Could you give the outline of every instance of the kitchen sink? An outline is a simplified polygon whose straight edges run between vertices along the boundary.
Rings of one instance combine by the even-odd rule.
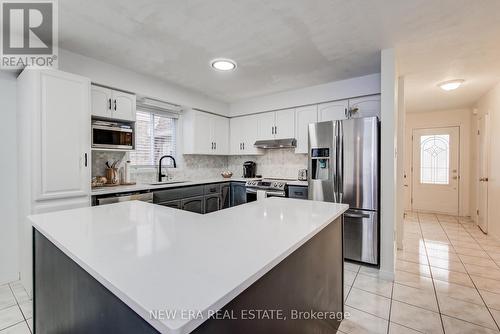
[[[161,182],[153,182],[148,184],[151,185],[167,185],[174,184],[185,183],[189,181],[163,181]]]

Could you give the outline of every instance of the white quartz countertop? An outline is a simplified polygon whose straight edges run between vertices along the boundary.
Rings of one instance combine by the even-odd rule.
[[[262,200],[203,215],[143,202],[135,201],[69,210],[30,216],[35,228],[84,269],[161,333],[189,333],[206,320],[209,310],[216,312],[348,209],[348,205],[323,202],[283,198],[268,198]],[[175,312],[173,319],[152,319],[150,311],[162,311]],[[202,317],[185,317],[182,312],[201,311]]]

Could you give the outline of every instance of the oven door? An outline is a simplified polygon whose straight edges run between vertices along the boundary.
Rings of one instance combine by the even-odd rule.
[[[257,189],[251,188],[246,188],[246,201],[247,203],[252,202],[257,200]]]
[[[133,149],[133,130],[131,129],[116,127],[112,127],[93,125],[92,128],[92,147],[97,148],[122,149]]]

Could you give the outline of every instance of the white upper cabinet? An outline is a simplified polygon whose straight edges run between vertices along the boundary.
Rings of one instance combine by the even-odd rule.
[[[257,139],[260,140],[276,139],[293,138],[295,137],[295,109],[286,109],[273,112],[268,112],[255,115],[257,118]]]
[[[295,109],[286,109],[284,110],[280,110],[275,112],[275,121],[274,138],[276,139],[295,138]]]
[[[94,85],[92,85],[91,92],[92,107],[91,111],[93,116],[111,119],[123,120],[132,122],[136,120],[136,96],[132,94],[103,87]]]
[[[136,95],[119,91],[113,90],[112,93],[112,100],[113,104],[112,117],[116,119],[124,120],[129,121],[136,121]]]
[[[380,117],[381,111],[381,102],[380,95],[372,95],[374,96],[369,96],[351,99],[349,101],[349,110],[351,113],[351,117],[354,118],[368,117],[375,116]]]
[[[337,101],[319,104],[318,107],[318,122],[338,120],[347,119],[347,112],[349,105],[348,100],[340,100],[342,101]]]
[[[90,189],[90,148],[91,144],[90,131],[90,79],[60,71],[52,70],[27,70],[21,74],[18,80],[19,96],[30,102],[22,103],[19,107],[20,119],[31,117],[32,126],[27,129],[20,128],[20,132],[28,131],[22,137],[31,135],[30,157],[26,156],[23,162],[32,166],[31,172],[33,176],[32,183],[34,187],[34,201],[54,200],[79,197],[88,197]],[[21,152],[30,141],[20,142]]]
[[[257,139],[258,135],[258,119],[257,115],[252,115],[248,116],[243,116],[230,119],[230,154],[235,155],[250,155],[263,154],[260,150],[254,147],[254,144]]]
[[[229,153],[229,118],[212,115],[212,124],[211,128],[213,132],[212,133],[212,138],[214,145],[215,154],[221,155],[225,155]]]
[[[112,107],[111,93],[111,89],[106,88],[98,86],[92,85],[91,90],[91,108],[92,116],[107,118],[111,118],[112,117],[111,113]]]
[[[295,134],[296,134],[297,146],[295,149],[295,153],[308,153],[308,125],[311,123],[315,123],[318,121],[317,110],[317,105],[313,105],[311,106],[300,107],[295,109],[295,123],[296,127]]]
[[[275,112],[267,112],[265,113],[261,113],[255,115],[257,122],[257,140],[274,139]]]
[[[229,154],[229,119],[225,117],[219,116],[196,110],[192,110],[183,115],[183,128],[184,150],[184,154],[223,155]]]

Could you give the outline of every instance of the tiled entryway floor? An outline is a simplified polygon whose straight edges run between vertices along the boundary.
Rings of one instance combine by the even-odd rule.
[[[32,307],[32,301],[31,299],[20,282],[14,282],[0,286],[0,334],[32,334],[32,318],[33,314]]]
[[[396,272],[394,282],[381,279],[376,270],[348,263],[345,266],[345,284],[346,311],[351,313],[351,317],[343,321],[339,329],[343,333],[498,333],[500,322],[500,242],[484,234],[469,220],[451,216],[415,213],[410,212],[406,215],[404,230],[404,251],[397,251]]]

